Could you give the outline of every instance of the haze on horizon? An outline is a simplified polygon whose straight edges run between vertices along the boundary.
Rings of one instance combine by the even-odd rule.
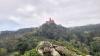
[[[39,26],[43,23],[48,20],[49,17],[53,18],[57,24],[60,24],[64,26],[69,27],[79,26],[91,24],[96,24],[100,23],[100,0],[0,0],[0,31],[9,30],[15,30],[21,28],[35,27]]]

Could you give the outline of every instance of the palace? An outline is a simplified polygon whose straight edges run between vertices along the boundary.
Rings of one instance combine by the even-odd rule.
[[[47,24],[55,23],[53,19],[49,18],[49,21],[46,21]]]

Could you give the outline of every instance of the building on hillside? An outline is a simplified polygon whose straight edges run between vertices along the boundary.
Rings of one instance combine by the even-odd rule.
[[[47,24],[50,24],[55,23],[53,19],[49,18],[49,21],[46,21]]]

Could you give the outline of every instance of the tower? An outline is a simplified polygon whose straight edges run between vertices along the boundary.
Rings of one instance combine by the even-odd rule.
[[[49,21],[46,21],[47,24],[55,23],[53,19],[49,18]]]

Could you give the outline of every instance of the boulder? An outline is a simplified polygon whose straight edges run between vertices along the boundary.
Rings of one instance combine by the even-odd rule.
[[[75,54],[73,54],[67,49],[63,46],[55,45],[51,43],[48,41],[41,41],[38,46],[37,49],[38,53],[42,56],[78,56]]]

